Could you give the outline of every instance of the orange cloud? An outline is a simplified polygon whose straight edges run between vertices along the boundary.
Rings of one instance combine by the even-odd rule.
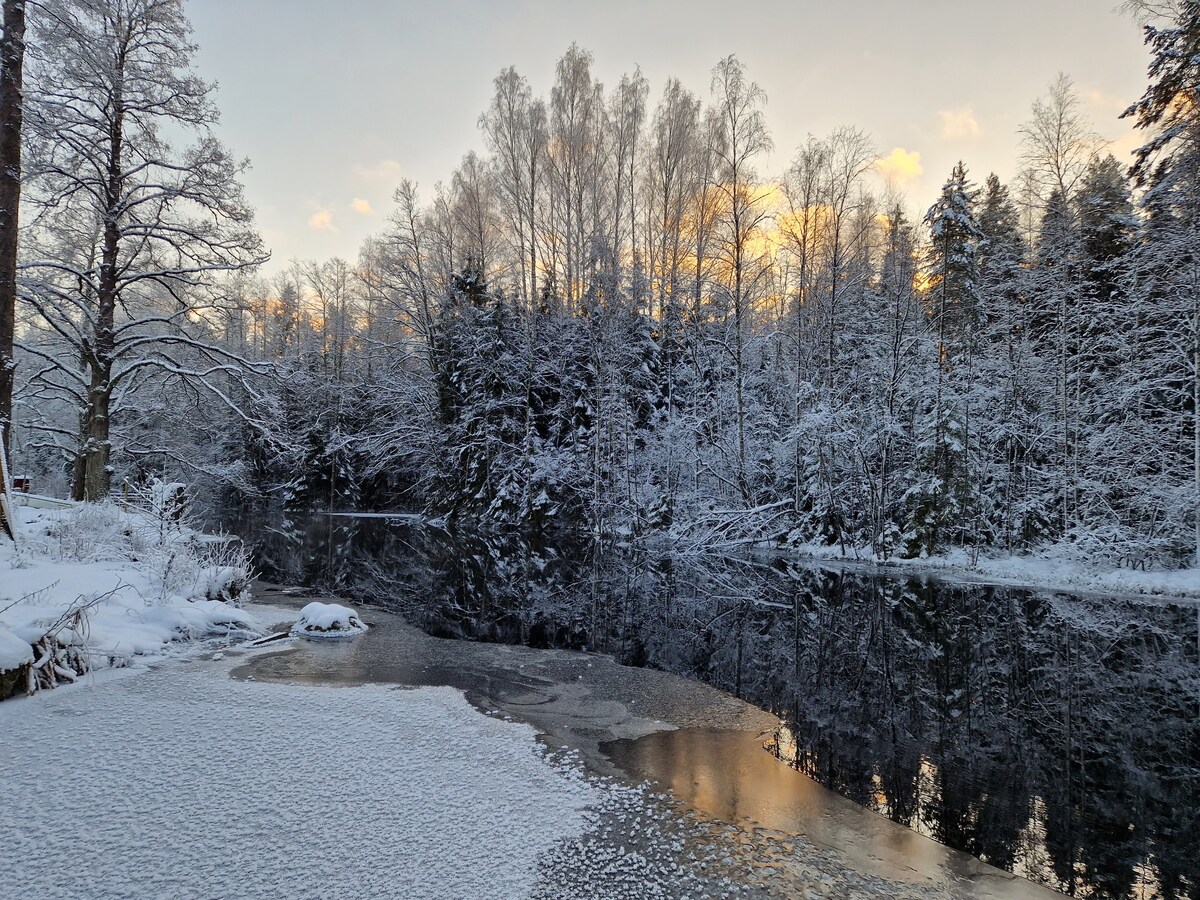
[[[976,138],[980,133],[980,127],[970,107],[965,106],[952,109],[939,111],[938,115],[941,125],[941,139],[946,140],[962,140]]]
[[[363,216],[374,216],[375,212],[369,200],[361,198],[354,198],[350,205],[353,211]]]
[[[877,170],[888,180],[901,184],[915,180],[921,176],[924,172],[921,160],[921,154],[917,151],[911,151],[901,147],[895,147],[887,156],[877,159],[875,165]]]
[[[336,231],[333,221],[332,213],[327,210],[320,210],[313,214],[308,220],[308,224],[309,228],[319,231]]]

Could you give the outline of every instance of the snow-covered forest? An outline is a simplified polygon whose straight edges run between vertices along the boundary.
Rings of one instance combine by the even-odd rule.
[[[849,125],[793,148],[773,148],[766,95],[735,56],[716,63],[710,84],[651,84],[636,70],[610,86],[597,82],[590,53],[574,44],[559,58],[550,95],[537,97],[517,67],[502,70],[479,117],[480,145],[436,186],[400,185],[387,225],[353,260],[295,261],[271,277],[239,180],[245,165],[219,143],[214,87],[196,73],[184,5],[176,0],[45,0],[29,7],[12,451],[15,468],[50,489],[93,500],[158,475],[203,486],[215,505],[265,501],[301,508],[419,509],[477,526],[668,536],[688,548],[820,544],[909,557],[958,548],[1022,551],[1064,544],[1083,557],[1136,567],[1192,565],[1200,542],[1200,191],[1200,0],[1140,5],[1149,57],[1148,89],[1125,113],[1146,139],[1132,167],[1107,152],[1067,76],[1032,101],[1019,141],[1022,167],[1004,178],[955,166],[937,197],[900,197],[877,173],[879,151],[866,131]],[[772,148],[786,170],[764,168]]]

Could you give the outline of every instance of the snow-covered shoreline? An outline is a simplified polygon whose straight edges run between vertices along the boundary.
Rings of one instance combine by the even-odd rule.
[[[248,564],[236,549],[174,523],[155,519],[154,515],[113,506],[88,504],[66,509],[18,509],[19,542],[0,541],[0,672],[10,672],[7,690],[19,692],[75,681],[83,672],[130,665],[135,659],[160,654],[178,643],[208,637],[242,640],[260,634],[263,626],[239,604],[250,600]],[[14,670],[25,673],[25,684],[11,682]]]
[[[1048,552],[1043,555],[990,556],[959,549],[935,556],[909,559],[894,557],[884,560],[873,556],[867,549],[811,544],[780,550],[768,550],[770,557],[814,565],[828,564],[894,577],[931,577],[942,581],[989,585],[1124,599],[1200,602],[1200,568],[1144,571],[1083,562],[1061,553]]]

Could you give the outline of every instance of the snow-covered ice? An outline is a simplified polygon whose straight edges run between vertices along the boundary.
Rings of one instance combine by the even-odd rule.
[[[574,769],[553,763],[542,752],[530,727],[497,721],[473,710],[459,692],[446,688],[300,686],[233,681],[228,662],[170,667],[137,676],[0,703],[0,758],[5,760],[0,787],[0,824],[7,841],[0,863],[0,897],[79,898],[156,897],[501,898],[526,896],[534,887],[539,857],[582,833],[601,794]]]
[[[327,638],[348,637],[367,631],[367,626],[355,611],[343,605],[313,601],[307,604],[301,610],[298,618],[291,632],[308,637]]]

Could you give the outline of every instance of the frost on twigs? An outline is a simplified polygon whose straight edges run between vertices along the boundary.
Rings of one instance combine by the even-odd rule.
[[[73,683],[91,669],[91,658],[87,644],[91,614],[94,609],[109,600],[119,592],[121,585],[111,591],[78,598],[52,622],[45,622],[45,631],[35,638],[27,632],[35,658],[27,670],[26,692],[31,694],[41,689],[50,689],[65,683]]]
[[[327,604],[319,602],[311,602],[302,609],[299,618],[292,629],[292,633],[306,637],[325,638],[351,637],[365,632],[368,627],[355,612],[347,607],[336,604]]]

